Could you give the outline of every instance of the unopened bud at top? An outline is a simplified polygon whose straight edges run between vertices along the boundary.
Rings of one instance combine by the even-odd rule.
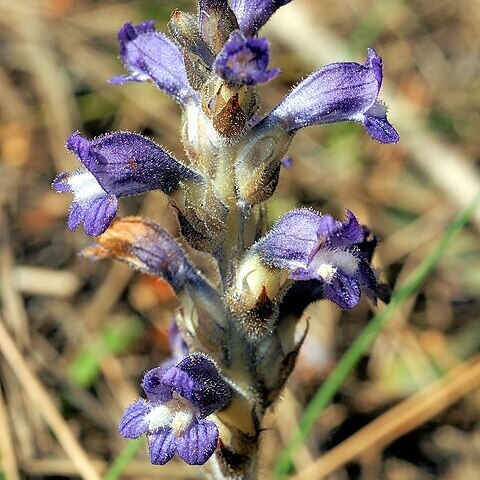
[[[218,54],[232,32],[238,28],[238,23],[234,13],[230,8],[227,0],[198,0],[199,22],[201,35],[214,54]]]
[[[273,193],[277,185],[281,161],[291,142],[293,134],[288,132],[282,122],[267,117],[252,129],[241,144],[236,157],[235,168],[237,179],[237,188],[240,196],[247,204],[255,204],[267,200]]]
[[[168,25],[171,35],[182,48],[187,76],[190,83],[194,89],[200,90],[202,85],[207,81],[211,74],[211,66],[215,58],[211,50],[201,35],[198,23],[198,18],[195,14],[176,10],[172,14]]]

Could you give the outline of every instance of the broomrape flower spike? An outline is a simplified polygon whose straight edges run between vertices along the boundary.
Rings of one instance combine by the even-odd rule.
[[[176,101],[182,112],[181,138],[186,158],[177,160],[157,143],[134,132],[114,132],[89,140],[76,131],[67,140],[67,149],[79,158],[81,165],[74,173],[61,172],[52,184],[57,191],[74,194],[68,224],[73,231],[82,223],[87,234],[95,237],[95,243],[81,253],[91,260],[113,258],[146,275],[161,278],[170,284],[178,299],[170,335],[171,356],[144,376],[142,386],[146,396],[127,408],[120,424],[120,432],[126,439],[147,435],[151,462],[162,466],[176,454],[189,464],[201,465],[210,479],[256,479],[259,468],[259,439],[266,413],[279,398],[307,331],[307,323],[301,312],[312,300],[325,299],[344,309],[354,308],[364,294],[374,302],[387,298],[371,264],[377,241],[374,235],[348,209],[344,221],[306,209],[294,210],[281,217],[268,233],[264,204],[275,192],[280,173],[289,175],[295,164],[288,155],[288,148],[299,129],[322,124],[349,121],[360,123],[370,137],[384,144],[397,142],[400,136],[387,119],[387,108],[379,98],[383,75],[382,58],[370,47],[365,63],[345,62],[326,65],[299,83],[270,113],[261,116],[259,85],[274,80],[281,72],[270,66],[269,40],[258,36],[260,29],[278,9],[292,2],[285,0],[198,0],[196,13],[174,11],[168,25],[171,37],[157,31],[151,19],[137,25],[127,23],[118,31],[119,57],[128,73],[110,78],[111,83],[149,82]],[[118,204],[124,196],[139,194],[158,189],[167,197],[171,208],[165,210],[165,216],[174,216],[171,230],[141,216],[117,217]]]

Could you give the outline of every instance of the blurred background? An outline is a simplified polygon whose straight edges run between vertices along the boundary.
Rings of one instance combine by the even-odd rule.
[[[141,375],[169,355],[167,335],[174,299],[170,286],[109,261],[93,264],[76,254],[92,242],[81,230],[72,234],[66,226],[70,195],[57,195],[49,186],[56,173],[79,165],[63,146],[67,135],[77,129],[89,137],[120,129],[144,133],[184,159],[178,138],[179,108],[150,84],[109,85],[106,79],[123,71],[117,57],[116,33],[124,22],[153,18],[163,32],[174,8],[193,11],[193,0],[0,0],[0,439],[1,479],[95,478],[94,469],[102,474],[126,444],[116,429],[124,407],[138,395]],[[301,204],[341,217],[348,207],[382,239],[374,264],[394,290],[434,246],[456,213],[466,207],[480,187],[479,163],[480,155],[480,2],[476,0],[296,0],[282,9],[264,30],[272,45],[272,65],[282,68],[281,78],[261,88],[266,113],[291,87],[313,70],[333,61],[363,61],[370,45],[384,58],[384,83],[381,96],[390,107],[390,118],[402,137],[399,145],[385,146],[373,142],[354,124],[328,125],[299,132],[290,149],[293,165],[282,171],[280,186],[270,208],[270,220]],[[398,312],[342,388],[295,461],[299,479],[309,465],[314,479],[477,480],[480,476],[480,377],[476,355],[480,352],[480,215],[478,211],[418,294]],[[296,424],[303,407],[374,313],[366,300],[351,312],[343,312],[325,301],[309,307],[310,332],[284,398],[266,424],[261,478],[269,478],[272,462]],[[143,449],[124,471],[125,478],[200,479],[200,471],[175,461],[164,467],[151,467]],[[154,193],[121,201],[121,214],[143,212],[154,218],[162,213],[163,196]],[[451,379],[409,403],[402,403],[445,375]],[[322,452],[333,451],[323,464],[315,464]]]

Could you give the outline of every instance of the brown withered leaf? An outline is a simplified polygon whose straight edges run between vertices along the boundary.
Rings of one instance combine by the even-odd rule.
[[[202,108],[204,112],[212,121],[219,134],[225,137],[231,137],[240,133],[248,120],[239,101],[239,87],[229,86],[224,83],[221,79],[215,78],[212,81],[205,84],[202,93]]]
[[[186,272],[193,267],[189,264],[182,248],[171,234],[165,229],[156,223],[138,216],[130,216],[115,221],[106,232],[96,238],[97,244],[82,251],[83,255],[93,260],[105,258],[113,258],[124,262],[134,269],[153,276],[163,278],[175,288],[181,288],[186,279]]]
[[[224,108],[218,110],[213,118],[213,122],[216,129],[223,137],[232,137],[239,134],[244,129],[247,120],[245,115],[241,108],[238,99],[238,95],[233,95],[228,101]]]
[[[153,231],[152,225],[146,222],[142,217],[136,216],[130,216],[113,222],[107,231],[95,238],[97,243],[86,248],[81,253],[82,255],[93,260],[97,260],[107,258],[115,258],[126,262],[136,269],[141,270],[147,270],[146,265],[140,260],[136,256],[132,255],[132,245],[141,238],[152,235]]]

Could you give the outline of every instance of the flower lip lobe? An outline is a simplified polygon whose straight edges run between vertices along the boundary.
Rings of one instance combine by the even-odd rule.
[[[177,451],[180,457],[187,463],[191,465],[203,465],[213,454],[217,446],[219,433],[217,428],[214,422],[204,419],[200,419],[197,423],[192,426],[184,436],[178,438],[177,443]]]
[[[139,399],[127,408],[120,423],[119,428],[121,435],[127,438],[137,438],[147,432],[148,424],[145,419],[146,415],[148,415],[150,408],[149,404],[144,399]]]
[[[116,213],[118,204],[116,197],[107,193],[101,186],[93,175],[87,169],[78,169],[71,174],[64,172],[58,175],[52,185],[59,193],[69,192],[73,193],[74,197],[68,219],[68,225],[71,230],[75,230],[83,222],[86,234],[96,236],[104,232],[108,227],[112,221]]]
[[[153,465],[163,465],[170,461],[176,451],[176,437],[170,428],[163,428],[154,433],[150,433],[147,435],[149,448],[150,460]]]
[[[58,174],[52,183],[52,187],[58,192],[61,193],[70,192],[71,188],[68,182],[68,178],[69,176],[67,172],[63,172],[59,174]]]

